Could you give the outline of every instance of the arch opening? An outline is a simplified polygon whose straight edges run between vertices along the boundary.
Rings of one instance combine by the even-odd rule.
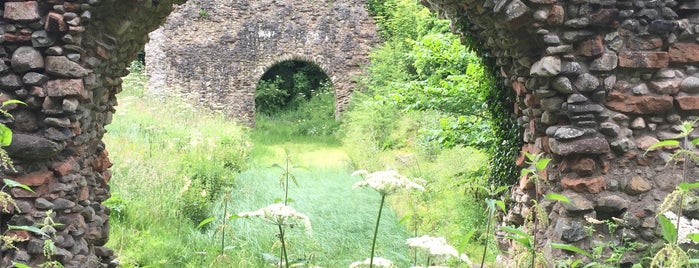
[[[335,120],[336,104],[336,94],[334,84],[328,74],[321,66],[309,61],[291,59],[279,62],[266,69],[257,82],[255,93],[255,126],[265,128],[286,128],[288,133],[312,136],[333,134],[339,125]]]

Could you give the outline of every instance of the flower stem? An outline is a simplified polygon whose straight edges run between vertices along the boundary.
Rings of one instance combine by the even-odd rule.
[[[375,228],[373,236],[370,259],[370,268],[373,268],[373,260],[375,251],[375,247],[377,236],[380,220],[386,196],[385,194],[381,194],[381,199],[379,211]]]
[[[280,234],[279,238],[281,243],[281,247],[282,251],[283,259],[285,263],[284,267],[288,268],[289,267],[288,256],[286,250],[284,236],[284,230],[281,224],[278,225]]]

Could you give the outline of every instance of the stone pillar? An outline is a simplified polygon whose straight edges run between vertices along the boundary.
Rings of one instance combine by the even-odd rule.
[[[13,99],[24,101],[27,105],[14,105],[8,108],[15,120],[3,119],[15,132],[13,142],[6,150],[14,160],[15,170],[2,170],[5,176],[32,187],[34,193],[17,188],[8,190],[17,203],[11,212],[0,215],[0,230],[5,234],[12,234],[28,239],[16,244],[18,249],[3,250],[0,259],[0,266],[7,267],[14,261],[35,267],[47,260],[42,251],[44,237],[28,232],[8,230],[8,225],[33,225],[43,221],[48,211],[54,211],[50,216],[62,226],[57,226],[54,240],[57,248],[52,258],[69,267],[108,267],[113,259],[113,251],[102,246],[108,241],[109,225],[109,209],[100,203],[109,198],[110,163],[107,151],[101,140],[105,132],[104,126],[110,123],[116,100],[115,95],[121,91],[121,77],[128,73],[125,68],[137,52],[143,48],[147,33],[159,25],[172,8],[173,0],[41,0],[37,1],[3,1],[0,34],[0,54],[3,60],[0,64],[0,91],[2,100]]]
[[[500,76],[508,90],[514,91],[517,97],[514,112],[524,132],[522,150],[533,154],[541,152],[554,160],[547,170],[546,182],[540,194],[552,192],[564,194],[572,200],[572,205],[550,202],[544,203],[551,224],[539,233],[541,249],[549,242],[567,243],[589,249],[592,238],[586,236],[583,226],[588,226],[585,217],[603,220],[618,218],[625,221],[625,227],[610,236],[618,241],[622,236],[632,242],[641,242],[637,250],[626,255],[623,263],[636,262],[644,249],[660,240],[656,218],[658,205],[680,180],[679,170],[664,166],[669,152],[654,152],[644,156],[644,151],[654,142],[675,138],[682,121],[697,119],[699,114],[699,31],[699,4],[695,1],[639,1],[607,0],[584,1],[528,0],[422,0],[425,4],[453,22],[453,30],[468,35],[485,55],[495,60]],[[504,224],[521,225],[531,206],[534,188],[526,179],[513,187],[512,202]],[[549,256],[565,256],[562,251],[545,252]],[[695,165],[690,165],[690,174],[697,174]],[[699,137],[699,131],[694,131],[690,138]],[[524,156],[519,156],[518,164],[523,164]],[[598,233],[607,235],[602,228],[598,228]]]

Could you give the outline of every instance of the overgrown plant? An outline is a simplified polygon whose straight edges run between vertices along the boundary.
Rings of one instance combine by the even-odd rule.
[[[541,203],[542,199],[540,194],[542,185],[545,181],[544,173],[551,159],[543,157],[542,153],[534,155],[524,151],[529,167],[522,169],[521,176],[534,184],[534,198],[529,212],[525,219],[524,227],[529,231],[527,232],[521,229],[508,226],[501,227],[502,230],[508,233],[506,237],[521,245],[523,249],[515,260],[517,263],[518,267],[540,267],[537,265],[543,265],[548,267],[548,262],[541,251],[537,251],[538,234],[539,228],[547,226],[550,223],[545,210]],[[554,193],[544,195],[544,199],[554,201],[570,203],[569,199],[562,195]]]
[[[288,268],[291,267],[286,248],[287,244],[285,238],[286,230],[289,228],[293,228],[296,224],[300,223],[304,225],[306,229],[306,232],[310,234],[311,230],[311,224],[309,218],[304,214],[298,212],[291,207],[281,203],[276,203],[255,211],[239,213],[236,215],[232,215],[231,218],[237,218],[258,217],[266,222],[276,226],[278,229],[276,236],[278,238],[281,245],[281,251],[279,259],[278,267],[284,267]]]
[[[289,192],[289,186],[292,181],[294,185],[298,186],[298,182],[296,177],[291,171],[294,169],[306,169],[306,167],[298,165],[294,165],[291,160],[291,157],[288,149],[284,148],[285,155],[285,159],[284,166],[274,163],[273,167],[279,168],[282,172],[279,178],[279,182],[284,192],[284,196],[283,201],[284,205],[288,205],[289,202],[292,201],[288,196]]]
[[[498,196],[508,188],[504,186],[497,187],[491,184],[489,188],[481,186],[478,187],[489,196],[485,199],[487,206],[488,210],[485,237],[485,243],[483,252],[480,264],[480,268],[484,268],[485,260],[490,239],[490,234],[492,231],[491,224],[495,219],[498,207],[505,214],[506,210],[504,201],[495,199]]]
[[[681,133],[674,139],[657,142],[649,147],[646,152],[662,148],[676,148],[667,161],[668,166],[670,163],[682,165],[682,175],[681,180],[674,191],[667,195],[660,206],[657,217],[660,224],[663,238],[666,241],[665,246],[656,253],[651,262],[651,267],[683,267],[688,266],[692,263],[699,264],[699,259],[691,259],[688,253],[679,246],[679,229],[682,225],[683,211],[685,200],[689,197],[697,197],[695,189],[699,189],[699,182],[688,182],[688,167],[689,161],[699,162],[699,154],[696,150],[696,146],[699,145],[699,138],[690,140],[689,136],[698,120],[686,121],[681,124]],[[692,234],[687,237],[695,242],[699,243],[699,234]],[[665,214],[672,213],[677,216],[674,225]]]
[[[373,234],[370,258],[369,259],[369,267],[373,268],[375,249],[377,235],[384,204],[387,196],[402,190],[409,190],[413,189],[423,191],[424,187],[411,181],[394,170],[380,171],[370,173],[365,170],[359,170],[352,173],[353,176],[358,175],[363,177],[363,180],[354,184],[353,188],[366,187],[372,188],[381,195],[379,210]]]
[[[610,268],[621,267],[621,261],[626,253],[634,250],[638,244],[635,242],[630,242],[622,235],[615,241],[614,236],[618,229],[623,227],[627,224],[624,220],[612,217],[612,219],[602,221],[586,216],[585,220],[593,226],[586,226],[587,236],[590,237],[594,236],[595,225],[605,225],[610,239],[611,240],[600,243],[595,243],[590,251],[585,250],[571,244],[555,243],[550,244],[551,248],[563,250],[576,253],[588,257],[591,261],[586,263],[581,259],[569,259],[556,262],[556,267],[577,268],[577,267]],[[631,268],[641,268],[642,264],[636,263]],[[603,239],[606,238],[601,234],[597,234]],[[603,254],[608,251],[611,252],[607,255]]]

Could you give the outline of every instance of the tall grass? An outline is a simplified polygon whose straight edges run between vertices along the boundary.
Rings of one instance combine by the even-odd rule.
[[[297,131],[304,126],[293,120],[267,119],[258,120],[259,129],[251,130],[226,121],[222,117],[197,110],[177,100],[154,100],[144,96],[143,77],[135,74],[125,78],[124,91],[119,97],[120,104],[104,139],[113,161],[111,187],[112,197],[105,203],[112,209],[110,241],[107,246],[115,250],[122,267],[263,267],[267,265],[263,256],[274,256],[279,250],[274,227],[252,219],[237,219],[230,222],[224,246],[224,255],[220,255],[221,245],[220,225],[224,216],[221,193],[229,193],[232,198],[227,207],[228,214],[254,210],[267,206],[283,195],[279,182],[280,170],[269,167],[274,163],[284,163],[285,149],[290,151],[293,161],[309,168],[296,170],[299,186],[290,187],[291,206],[309,216],[313,225],[313,236],[295,228],[288,231],[289,255],[292,259],[305,259],[324,267],[346,267],[349,263],[367,258],[379,197],[374,193],[364,189],[353,190],[351,185],[359,179],[349,176],[348,159],[332,132],[299,135]],[[390,210],[383,219],[377,250],[382,256],[394,260],[401,268],[408,265],[408,252],[404,243],[408,233]],[[199,221],[210,216],[218,219],[201,228],[196,228]],[[314,120],[336,124],[331,113],[328,118]]]

